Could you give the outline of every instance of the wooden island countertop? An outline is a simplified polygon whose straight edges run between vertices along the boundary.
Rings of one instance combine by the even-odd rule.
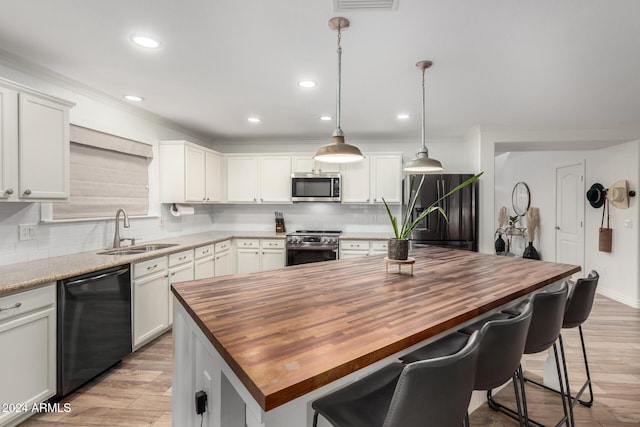
[[[384,255],[295,266],[277,270],[179,283],[171,286],[176,298],[265,412],[271,410],[320,387],[506,304],[580,271],[578,266],[431,247],[413,251],[411,255],[415,258],[414,275],[385,273]]]

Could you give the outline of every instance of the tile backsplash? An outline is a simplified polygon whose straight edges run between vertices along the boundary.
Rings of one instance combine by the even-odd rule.
[[[170,213],[170,205],[161,205],[159,217],[130,218],[131,227],[127,229],[121,228],[121,237],[133,237],[142,242],[170,238],[174,236],[217,230],[241,231],[271,231],[275,228],[274,211],[283,212],[287,231],[302,229],[335,229],[350,232],[392,233],[384,205],[355,205],[324,203],[301,203],[277,205],[241,205],[237,204],[195,205],[195,215],[175,217]],[[111,247],[114,233],[114,218],[97,220],[45,223],[40,222],[40,203],[0,203],[0,265],[10,264],[80,252],[98,250]],[[20,224],[37,224],[34,239],[19,241],[19,228]]]

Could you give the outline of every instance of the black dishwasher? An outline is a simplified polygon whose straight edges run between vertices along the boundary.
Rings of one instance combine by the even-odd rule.
[[[57,398],[63,397],[117,363],[132,351],[131,324],[131,285],[129,264],[58,281],[57,288]]]

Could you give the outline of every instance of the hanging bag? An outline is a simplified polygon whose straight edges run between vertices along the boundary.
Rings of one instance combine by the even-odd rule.
[[[601,226],[599,229],[599,251],[604,252],[612,252],[612,229],[610,228],[609,219],[610,221],[608,202],[605,197],[603,208],[603,213],[601,222]],[[607,212],[607,224],[606,229],[604,226],[605,209]]]

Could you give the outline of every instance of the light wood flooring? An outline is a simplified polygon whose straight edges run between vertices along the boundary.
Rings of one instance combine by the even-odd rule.
[[[71,403],[71,412],[66,414],[54,413],[36,415],[19,426],[171,426],[172,336],[167,333],[139,351],[128,357],[119,365],[69,396],[62,403]],[[575,409],[576,425],[582,427],[617,427],[640,424],[640,311],[598,295],[590,317],[583,327],[594,387],[595,403],[591,409],[577,405]],[[559,396],[528,384],[527,395],[530,416],[546,424],[553,424],[562,414]],[[563,332],[572,386],[574,390],[584,379],[579,337],[576,329]],[[488,408],[486,404],[470,415],[471,426],[513,426],[518,424],[509,418]],[[526,357],[527,376],[537,377],[541,375],[546,353]],[[513,403],[512,387],[507,387],[496,396],[505,403]]]

